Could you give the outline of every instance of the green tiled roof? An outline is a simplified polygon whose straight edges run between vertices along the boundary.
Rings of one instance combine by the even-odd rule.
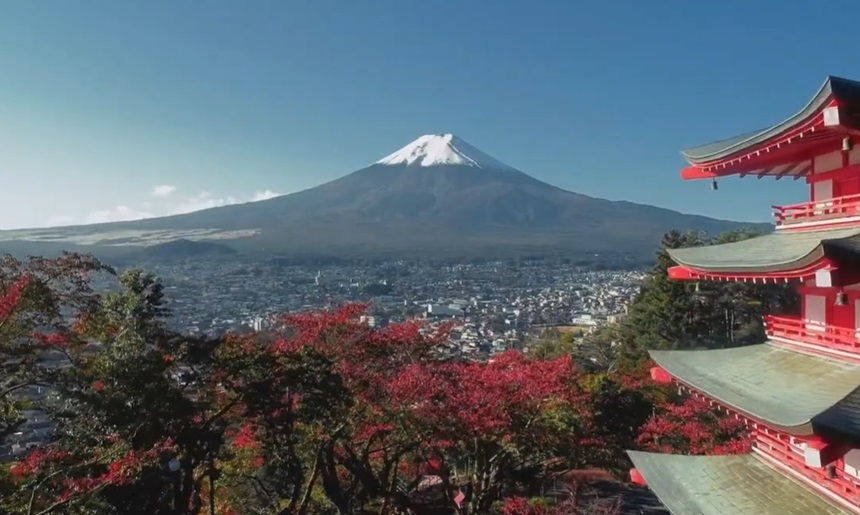
[[[860,101],[860,82],[837,77],[829,76],[816,94],[802,110],[782,122],[764,129],[746,133],[734,137],[687,149],[682,152],[685,158],[692,164],[699,164],[725,158],[741,152],[781,134],[787,130],[806,120],[824,108],[831,97],[840,100],[843,105],[852,104],[856,106]]]
[[[766,343],[729,349],[697,351],[651,351],[651,357],[657,364],[678,380],[713,399],[742,413],[793,434],[811,434],[814,425],[821,425],[852,434],[860,434],[860,366],[796,352]]]
[[[651,489],[674,515],[833,515],[850,513],[829,502],[799,483],[775,470],[753,455],[719,456],[686,456],[628,451],[630,458]]]
[[[668,250],[670,257],[679,264],[695,269],[713,272],[764,272],[787,271],[805,267],[825,256],[828,246],[831,242],[841,249],[852,248],[848,243],[860,239],[860,229],[856,228],[834,229],[815,231],[791,232],[779,231],[741,241],[724,244]]]

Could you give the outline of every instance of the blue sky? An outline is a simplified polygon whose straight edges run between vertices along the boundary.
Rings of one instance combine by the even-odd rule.
[[[800,201],[807,195],[803,183],[749,178],[722,181],[716,193],[704,182],[680,181],[680,149],[775,123],[799,110],[828,74],[860,79],[855,21],[860,15],[857,1],[726,0],[719,2],[612,0],[585,2],[570,0],[306,0],[106,1],[82,0],[74,2],[6,2],[0,16],[0,228],[27,227],[165,214],[303,189],[351,172],[386,155],[424,133],[453,132],[489,154],[549,183],[590,195],[645,203],[722,218],[768,221],[770,205]]]

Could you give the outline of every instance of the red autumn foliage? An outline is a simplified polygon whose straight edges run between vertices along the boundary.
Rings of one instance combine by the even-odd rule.
[[[577,376],[569,356],[550,361],[530,360],[520,353],[508,352],[497,356],[488,363],[469,362],[440,364],[435,366],[419,363],[407,365],[388,385],[393,404],[404,407],[411,415],[433,430],[435,444],[478,438],[484,440],[508,441],[515,437],[528,438],[537,445],[547,436],[537,425],[534,432],[528,431],[530,423],[555,402],[576,407],[579,394],[575,386]]]
[[[19,303],[24,291],[30,283],[30,276],[24,275],[8,287],[0,296],[0,321],[7,319],[13,312]]]
[[[254,447],[258,444],[255,438],[255,432],[250,423],[243,423],[240,428],[233,438],[233,445],[237,448],[241,449]]]
[[[565,499],[553,505],[534,503],[523,497],[511,497],[505,500],[501,510],[501,515],[570,515],[583,514],[587,513],[591,515],[616,515],[621,512],[619,502],[613,502],[595,505],[596,506],[584,506],[582,500],[574,494],[569,499]]]
[[[55,492],[53,502],[62,504],[74,498],[89,494],[110,485],[125,485],[137,480],[139,471],[142,466],[156,462],[163,451],[172,445],[169,440],[165,440],[149,449],[143,450],[126,449],[83,460],[72,452],[53,446],[48,446],[33,451],[23,460],[14,465],[9,471],[19,482],[31,478],[39,479],[44,488],[53,488]],[[73,471],[89,469],[86,474],[72,474]],[[70,474],[62,474],[64,470]]]
[[[33,332],[33,337],[40,342],[48,346],[62,347],[66,345],[68,342],[66,335],[57,332],[53,333],[45,333],[38,331]]]
[[[24,478],[33,474],[42,468],[48,466],[52,466],[65,463],[72,457],[71,453],[53,446],[47,446],[32,451],[22,460],[14,464],[10,469],[11,474],[16,478]]]
[[[424,327],[421,321],[409,321],[375,329],[359,322],[359,316],[365,312],[367,304],[347,304],[338,309],[312,313],[285,316],[283,320],[286,327],[285,336],[277,340],[270,348],[273,354],[293,352],[302,348],[311,348],[331,358],[336,365],[338,371],[355,392],[371,400],[384,391],[386,381],[405,364],[417,362],[427,357],[446,339],[449,327],[443,326],[430,333],[423,331]]]
[[[549,515],[552,513],[548,507],[540,506],[536,506],[529,502],[529,500],[523,497],[513,497],[506,499],[502,508],[502,515]]]
[[[710,455],[735,454],[749,452],[750,444],[744,422],[740,419],[722,414],[707,402],[694,396],[687,396],[678,401],[668,401],[658,405],[656,413],[642,427],[637,441],[644,449],[657,452],[683,454]]]
[[[650,374],[650,370],[655,364],[649,360],[642,360],[644,361],[634,366],[628,367],[619,371],[614,377],[624,388],[631,390],[646,390],[655,386]]]

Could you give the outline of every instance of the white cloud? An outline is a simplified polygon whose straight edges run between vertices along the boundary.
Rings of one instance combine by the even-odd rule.
[[[223,206],[237,203],[237,199],[231,196],[220,198],[211,196],[211,193],[205,191],[200,193],[195,197],[185,198],[179,204],[172,206],[166,214],[183,214],[210,208]]]
[[[152,192],[152,196],[160,198],[165,198],[169,196],[176,191],[176,187],[171,185],[159,185],[155,186]]]
[[[181,214],[244,202],[255,202],[269,199],[281,195],[269,189],[258,190],[250,198],[240,199],[234,196],[217,196],[207,191],[203,191],[193,196],[185,196],[179,195],[176,187],[168,185],[160,185],[153,188],[151,195],[152,199],[132,204],[128,203],[92,212],[80,218],[67,215],[51,216],[48,221],[48,227],[77,224],[91,224],[133,220]]]
[[[251,201],[254,202],[271,199],[275,197],[280,196],[280,194],[268,189],[256,192],[253,197]]]

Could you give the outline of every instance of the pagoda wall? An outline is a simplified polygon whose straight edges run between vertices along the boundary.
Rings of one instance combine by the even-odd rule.
[[[801,311],[800,315],[810,329],[823,328],[831,326],[854,329],[858,328],[858,306],[860,306],[860,285],[853,285],[849,287],[829,287],[801,286],[796,289],[800,297]],[[844,292],[846,303],[838,306],[837,301],[839,292]]]
[[[819,155],[813,159],[813,173],[806,178],[809,185],[810,201],[817,202],[850,195],[860,194],[860,147],[856,147],[846,154],[840,151]]]
[[[843,287],[814,287],[815,281],[810,281],[796,289],[800,299],[800,313],[795,315],[766,315],[765,319],[768,338],[774,344],[785,346],[800,351],[853,363],[860,363],[860,284]],[[841,293],[842,297],[843,302],[838,302]]]

